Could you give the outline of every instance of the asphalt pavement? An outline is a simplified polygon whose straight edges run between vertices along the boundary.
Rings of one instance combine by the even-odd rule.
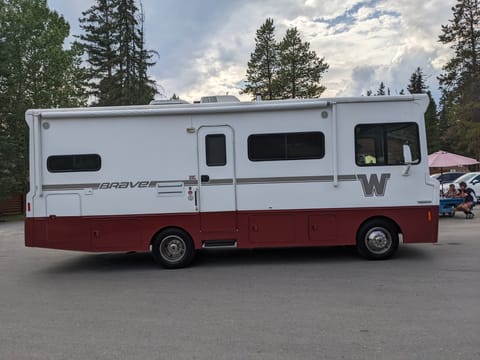
[[[369,261],[359,258],[353,249],[347,247],[333,248],[233,251],[216,251],[200,254],[191,268],[176,270],[165,270],[156,266],[149,254],[90,254],[23,247],[23,222],[0,222],[0,359],[294,359],[427,359],[437,360],[480,359],[480,212],[474,220],[466,220],[459,214],[453,218],[440,218],[439,244],[401,245],[396,257],[386,261]]]

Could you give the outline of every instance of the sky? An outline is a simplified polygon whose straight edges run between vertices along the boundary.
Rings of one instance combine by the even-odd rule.
[[[276,31],[276,38],[280,42],[288,28],[297,27],[304,41],[308,41],[312,49],[329,64],[330,68],[323,78],[322,83],[327,89],[321,97],[352,96],[365,95],[368,89],[376,92],[382,80],[394,95],[406,88],[411,74],[420,66],[427,77],[427,83],[437,101],[439,97],[437,76],[442,73],[442,68],[452,55],[451,50],[438,41],[442,25],[446,25],[453,16],[451,9],[457,0],[265,0],[261,1],[255,0],[142,0],[145,16],[146,49],[158,51],[159,56],[155,57],[156,65],[149,69],[149,75],[157,82],[159,93],[155,98],[170,97],[175,94],[188,101],[199,100],[201,96],[231,94],[248,101],[251,97],[240,93],[246,78],[247,64],[254,49],[256,31],[268,17],[273,18]],[[81,13],[93,5],[94,0],[48,0],[49,7],[64,16],[71,26],[71,35],[81,34],[78,22]],[[72,35],[66,42],[74,41]]]

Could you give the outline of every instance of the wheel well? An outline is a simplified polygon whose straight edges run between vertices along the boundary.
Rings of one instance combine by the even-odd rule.
[[[368,222],[374,220],[379,220],[384,221],[390,224],[392,227],[397,233],[397,234],[401,234],[402,232],[401,228],[400,227],[395,221],[388,217],[382,216],[375,216],[368,218],[363,221],[358,228],[356,233],[356,237],[358,237],[358,235],[363,226]]]
[[[183,228],[178,226],[169,226],[162,228],[155,232],[153,236],[151,237],[149,245],[151,246],[154,240],[157,236],[158,235],[164,231],[172,229],[173,230],[179,230],[183,232],[189,236],[192,240],[193,242],[193,238],[190,233]]]

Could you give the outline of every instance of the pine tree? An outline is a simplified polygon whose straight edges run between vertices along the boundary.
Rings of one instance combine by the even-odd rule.
[[[154,66],[155,62],[152,59],[154,55],[160,56],[156,51],[145,49],[145,35],[144,26],[145,20],[142,2],[140,4],[140,11],[137,19],[138,23],[138,39],[137,43],[138,47],[135,57],[138,73],[135,80],[134,90],[137,95],[136,103],[141,104],[146,104],[153,100],[154,96],[158,93],[155,81],[148,77],[148,68]]]
[[[376,95],[378,96],[382,96],[386,95],[385,90],[385,85],[382,80],[379,86],[379,90],[378,88]]]
[[[258,92],[266,99],[271,100],[278,98],[278,89],[275,88],[276,73],[278,68],[278,46],[275,40],[275,28],[273,19],[267,18],[265,22],[257,31],[255,41],[256,43],[254,52],[251,55],[247,70],[247,81],[243,93],[251,94],[254,98]]]
[[[411,74],[409,85],[408,83],[407,90],[408,90],[410,94],[419,94],[426,93],[428,87],[425,83],[425,76],[422,70],[419,66],[412,75]]]
[[[324,58],[319,59],[315,51],[311,51],[309,42],[302,42],[298,29],[296,27],[288,29],[285,36],[279,45],[279,54],[280,66],[278,72],[278,82],[282,98],[311,98],[318,97],[324,92],[326,88],[320,84],[320,80],[329,67]]]
[[[91,89],[91,95],[95,96],[97,100],[96,105],[105,105],[114,104],[116,101],[114,92],[109,90],[116,89],[121,85],[115,82],[114,74],[116,65],[119,61],[117,57],[116,32],[114,25],[115,20],[116,0],[97,0],[96,4],[86,11],[82,13],[83,17],[79,19],[80,26],[84,33],[78,37],[87,55],[90,66],[88,75],[89,79],[89,85]]]
[[[426,111],[424,117],[425,117],[426,135],[427,136],[428,152],[431,153],[440,150],[441,146],[439,120],[437,106],[435,101],[429,89],[426,92],[429,98],[429,103]]]
[[[45,0],[2,0],[0,4],[0,197],[4,197],[16,192],[23,192],[26,188],[28,155],[27,142],[28,131],[24,118],[25,111],[30,108],[72,107],[86,104],[86,95],[84,85],[84,72],[81,67],[80,50],[75,46],[67,50],[62,47],[69,34],[69,25],[58,13],[50,11]]]
[[[440,143],[439,122],[437,106],[425,82],[426,77],[421,68],[419,66],[411,75],[407,89],[410,94],[427,94],[429,98],[429,104],[424,116],[426,129],[428,148],[428,152],[431,153],[440,149]]]
[[[442,107],[441,116],[442,122],[448,124],[445,141],[452,146],[452,150],[480,158],[480,149],[478,137],[480,130],[480,20],[480,6],[478,0],[457,0],[456,5],[452,8],[453,18],[448,25],[442,25],[442,34],[438,37],[442,43],[450,46],[455,53],[443,68],[444,72],[439,78],[442,94],[441,103]]]
[[[90,68],[89,78],[92,89],[92,94],[96,96],[97,101],[94,105],[120,105],[143,104],[149,103],[157,92],[155,82],[148,77],[147,70],[156,63],[152,61],[154,52],[145,49],[143,9],[140,13],[134,0],[96,0],[96,4],[83,13],[83,17],[79,20],[84,34],[79,36],[81,44],[86,51]]]

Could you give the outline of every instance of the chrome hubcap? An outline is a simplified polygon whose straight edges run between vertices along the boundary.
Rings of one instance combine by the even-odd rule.
[[[376,254],[382,254],[386,252],[391,248],[392,244],[392,239],[390,233],[386,229],[379,227],[371,228],[367,234],[366,233],[365,244],[369,251]]]
[[[166,260],[170,262],[174,262],[180,260],[184,256],[186,249],[185,243],[182,238],[175,235],[171,235],[164,238],[160,245],[160,253],[162,257]]]

